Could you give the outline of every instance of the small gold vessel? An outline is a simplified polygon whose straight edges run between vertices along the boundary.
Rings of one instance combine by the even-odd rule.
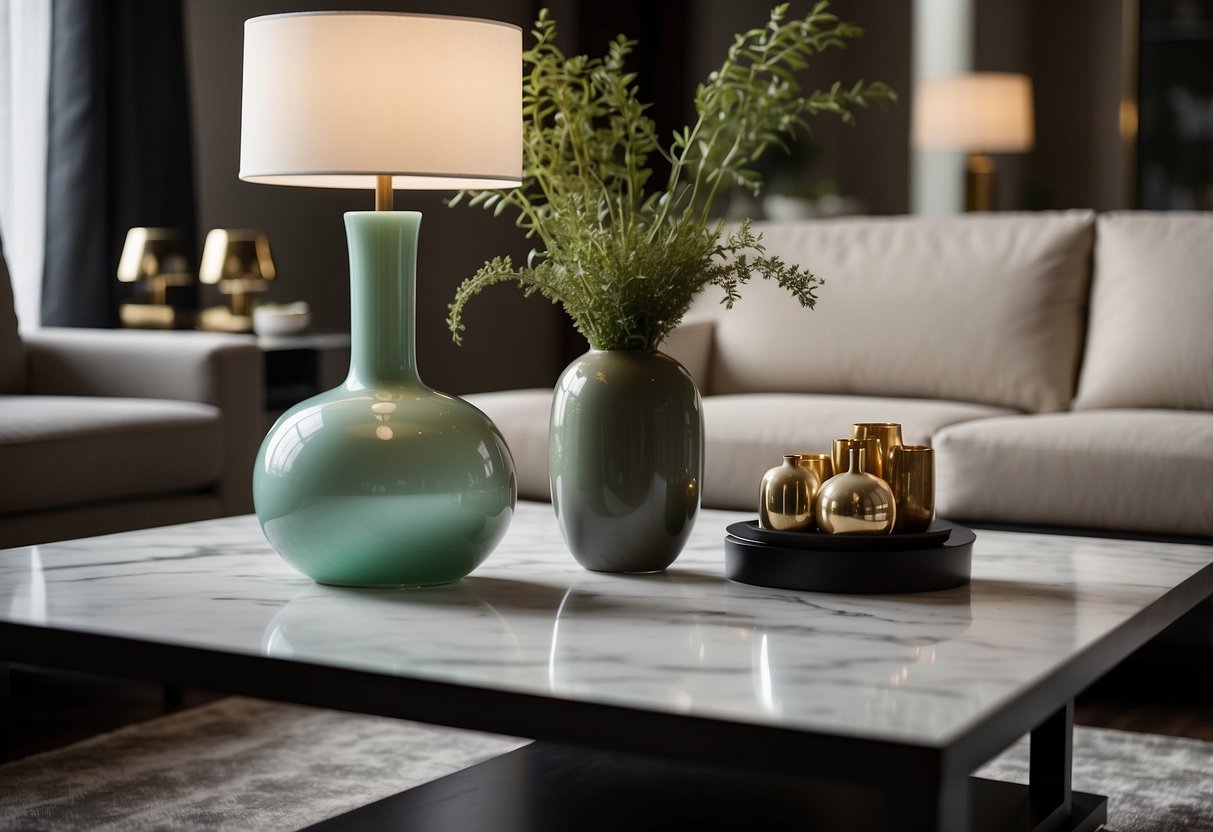
[[[880,461],[879,470],[872,470],[873,466],[869,465],[865,470],[889,481],[890,459],[892,448],[903,444],[901,428],[900,423],[876,422],[871,423],[853,423],[852,428],[852,438],[873,438],[877,440]]]
[[[849,452],[851,448],[861,448],[865,450],[863,466],[862,471],[883,478],[882,459],[879,443],[876,437],[865,437],[863,438],[854,438],[834,439],[832,445],[832,467],[835,475],[847,472],[849,468]]]
[[[849,468],[845,473],[837,474],[822,485],[818,493],[815,512],[818,525],[823,532],[834,534],[862,534],[875,535],[892,533],[896,512],[893,494],[887,483],[879,477],[863,472],[867,448],[853,446],[849,451]]]
[[[813,453],[800,453],[799,458],[799,465],[809,470],[816,475],[819,485],[835,475],[831,456],[827,454]]]
[[[767,471],[762,480],[760,490],[759,523],[761,528],[782,531],[809,531],[815,526],[814,502],[820,483],[815,473],[799,464],[800,454],[784,454],[782,464]]]
[[[933,449],[920,445],[901,445],[893,448],[890,460],[890,472],[888,482],[893,493],[896,505],[895,533],[927,531],[935,513]]]

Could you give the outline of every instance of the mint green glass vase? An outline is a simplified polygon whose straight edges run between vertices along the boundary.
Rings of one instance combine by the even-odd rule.
[[[350,257],[352,350],[350,371],[344,385],[297,404],[280,417],[260,447],[253,478],[255,509],[263,531],[274,549],[292,566],[320,583],[351,586],[414,587],[444,584],[459,580],[480,565],[502,538],[511,522],[516,500],[515,466],[503,437],[486,415],[465,401],[430,389],[418,377],[414,347],[415,256],[421,213],[378,211],[345,214]]]
[[[659,351],[591,350],[568,366],[556,383],[549,433],[549,464],[552,501],[562,535],[577,561],[589,571],[644,573],[664,570],[678,557],[698,517],[703,466],[703,422],[701,397],[690,375],[680,363]]]

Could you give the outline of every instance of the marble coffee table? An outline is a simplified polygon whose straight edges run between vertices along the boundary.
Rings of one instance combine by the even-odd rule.
[[[294,572],[271,551],[252,517],[240,517],[0,552],[0,661],[93,671],[538,739],[522,749],[320,825],[327,828],[386,829],[408,816],[411,829],[477,830],[636,829],[1095,829],[1105,818],[1104,798],[1070,792],[1072,697],[1213,591],[1213,546],[981,531],[974,548],[971,586],[913,595],[847,596],[768,589],[729,582],[723,576],[723,529],[746,515],[704,510],[685,553],[664,575],[622,576],[584,572],[565,550],[548,505],[522,504],[501,547],[470,578],[450,587],[416,591],[371,591],[321,587]],[[973,779],[969,773],[1024,734],[1031,733],[1031,786],[1024,787]]]

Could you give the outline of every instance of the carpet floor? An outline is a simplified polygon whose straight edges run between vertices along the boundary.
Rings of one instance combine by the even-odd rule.
[[[0,766],[0,830],[297,830],[506,752],[524,743],[515,739],[404,722],[232,697]],[[1110,795],[1108,829],[1118,832],[1213,832],[1213,743],[1092,728],[1076,727],[1073,782],[1076,790]],[[1027,741],[1013,746],[977,773],[994,779],[1027,782]]]

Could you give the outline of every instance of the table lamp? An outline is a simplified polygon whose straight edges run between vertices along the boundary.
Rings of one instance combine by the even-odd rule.
[[[181,230],[170,228],[133,227],[128,230],[117,271],[118,281],[148,287],[150,298],[121,303],[119,309],[121,323],[128,328],[170,329],[192,326],[194,313],[176,309],[168,303],[168,287],[194,283],[187,241]]]
[[[245,25],[240,179],[257,183],[375,190],[375,210],[345,213],[351,288],[351,365],[345,384],[287,410],[265,438],[254,466],[253,487],[256,512],[268,540],[286,561],[321,584],[410,587],[450,583],[468,574],[486,558],[508,529],[517,497],[513,460],[497,427],[471,404],[428,388],[417,375],[414,339],[415,255],[421,214],[392,210],[393,189],[496,189],[517,186],[522,179],[521,28],[492,21],[403,13],[311,12],[252,18]]]
[[[966,211],[990,211],[994,207],[996,166],[989,153],[1028,151],[1033,146],[1033,114],[1031,81],[1026,75],[1006,73],[972,73],[958,76],[924,79],[917,84],[912,119],[912,132],[915,146],[924,150],[958,150],[966,152]]]
[[[202,310],[199,316],[199,327],[206,330],[234,332],[252,332],[251,295],[267,290],[276,273],[267,235],[260,230],[226,229],[212,229],[207,236],[199,269],[200,283],[216,286],[220,292],[228,297],[228,305],[212,307]]]

